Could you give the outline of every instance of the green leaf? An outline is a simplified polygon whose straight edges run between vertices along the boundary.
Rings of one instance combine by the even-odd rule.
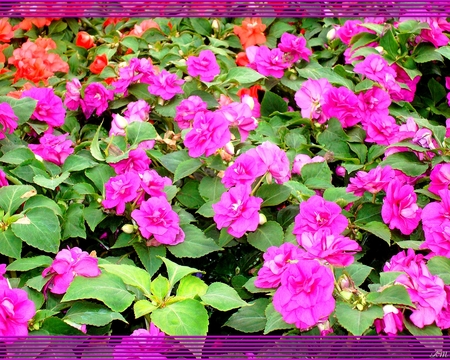
[[[105,158],[101,151],[99,141],[100,132],[102,129],[102,124],[100,124],[91,142],[90,150],[91,154],[96,160],[101,161],[105,161]]]
[[[450,60],[450,46],[443,46],[435,50],[446,58]]]
[[[246,67],[235,67],[230,69],[227,76],[225,80],[225,82],[233,81],[237,81],[241,84],[246,84],[253,83],[265,77],[253,69]]]
[[[354,90],[354,85],[352,81],[344,78],[337,74],[330,68],[323,67],[319,64],[313,62],[309,64],[305,68],[299,69],[297,67],[297,71],[300,76],[306,79],[311,79],[318,80],[322,78],[326,78],[331,84],[345,86],[351,90]]]
[[[60,175],[55,176],[51,178],[41,175],[35,175],[33,178],[33,182],[42,187],[54,190],[62,183],[69,178],[70,174],[69,172],[65,172]]]
[[[330,168],[326,162],[322,162],[318,163],[313,163],[305,164],[302,169],[301,174],[305,185],[312,189],[324,189],[328,188],[332,186],[331,182],[332,174]]]
[[[135,266],[127,265],[102,264],[98,266],[106,271],[106,273],[112,274],[119,277],[125,284],[136,287],[142,291],[145,294],[149,295],[151,292],[150,288],[151,278],[148,272],[142,269]]]
[[[128,93],[134,95],[137,99],[148,100],[152,97],[151,96],[148,90],[149,86],[149,84],[143,83],[135,83],[130,85],[127,89]]]
[[[264,200],[260,207],[269,206],[273,206],[281,204],[289,198],[291,191],[288,187],[273,183],[271,184],[265,184],[260,187],[256,193],[256,197],[262,198]]]
[[[216,244],[214,240],[206,236],[205,235],[202,230],[193,225],[189,224],[184,224],[186,225],[181,225],[181,229],[185,232],[185,240],[181,243],[174,246],[168,246],[168,250],[174,255],[179,258],[185,257],[192,258],[199,258],[205,255],[215,251],[224,250]]]
[[[11,228],[15,235],[31,246],[47,252],[58,253],[61,237],[59,220],[53,211],[47,208],[34,208],[27,212],[24,218],[20,219],[20,222],[16,222],[11,225]]]
[[[342,274],[347,273],[353,281],[354,282],[356,286],[358,286],[362,285],[373,269],[373,268],[363,264],[356,262],[354,262],[354,263],[347,267],[343,268],[336,268],[335,270],[335,274],[336,278],[339,278]]]
[[[193,18],[189,18],[190,24],[191,22],[192,27],[195,31],[197,33],[204,36],[209,36],[211,35],[213,31],[210,23],[211,22],[204,18],[200,18],[194,17]]]
[[[36,268],[43,267],[47,267],[51,265],[53,259],[47,256],[41,255],[39,256],[19,259],[13,262],[7,266],[6,270],[11,271],[28,271]]]
[[[36,195],[36,191],[34,187],[27,185],[8,185],[0,188],[0,208],[11,215],[14,214],[21,204],[23,203],[29,198]]]
[[[379,45],[383,47],[383,48],[391,57],[396,58],[398,55],[399,44],[397,42],[394,36],[392,28],[389,29],[389,30],[385,32],[385,34],[381,37]]]
[[[28,121],[35,110],[37,104],[36,100],[30,97],[24,97],[20,99],[16,99],[12,97],[8,96],[0,96],[0,103],[8,103],[12,108],[15,114],[18,118],[18,125],[22,125]]]
[[[226,311],[248,305],[246,302],[241,299],[235,289],[223,283],[215,282],[209,285],[208,289],[204,295],[200,296],[203,302],[208,305],[212,307],[221,311]]]
[[[196,276],[188,275],[181,279],[177,288],[176,297],[194,298],[198,296],[202,296],[206,293],[208,289],[208,285],[202,280]]]
[[[70,172],[79,171],[94,167],[94,166],[98,165],[98,163],[84,156],[76,155],[72,154],[65,160],[61,170],[64,172]]]
[[[377,204],[368,203],[364,203],[357,213],[356,216],[356,223],[360,226],[364,224],[365,224],[376,221],[377,222],[382,222],[381,213],[381,205]]]
[[[168,170],[172,173],[175,173],[176,170],[180,163],[181,163],[190,159],[191,159],[187,152],[188,151],[182,150],[180,151],[172,152],[164,155],[160,157],[158,161]]]
[[[276,246],[278,247],[282,245],[284,238],[284,234],[283,229],[280,224],[274,221],[269,221],[264,224],[260,226],[253,232],[248,232],[247,239],[250,244],[256,248],[264,252],[271,246]]]
[[[203,272],[197,269],[186,266],[179,265],[166,258],[162,257],[160,257],[161,259],[165,264],[169,278],[169,281],[172,287],[185,276],[190,275],[194,273],[203,273]]]
[[[74,238],[80,237],[81,238],[86,239],[86,229],[84,219],[84,205],[77,203],[72,203],[69,207],[65,214],[64,218],[63,229],[63,239]]]
[[[136,53],[139,49],[139,42],[137,37],[129,35],[128,35],[122,39],[121,40],[121,45],[122,45],[128,48],[132,49],[132,51]]]
[[[194,158],[179,163],[175,171],[174,176],[173,182],[175,182],[183,178],[192,174],[193,173],[203,165],[203,162],[198,159]]]
[[[328,126],[326,130],[321,133],[317,138],[320,145],[323,145],[325,148],[333,153],[335,157],[340,158],[351,158],[352,156],[350,152],[349,147],[346,141],[349,141],[350,139],[344,131],[340,122],[336,118],[331,118],[328,122]],[[303,168],[302,171],[303,174]]]
[[[19,165],[26,161],[35,159],[35,155],[29,148],[21,147],[17,147],[12,150],[7,152],[1,157],[0,158],[0,162],[7,163],[5,164],[10,164]]]
[[[0,254],[16,259],[21,258],[22,244],[22,240],[16,236],[14,234],[10,228],[4,231],[0,231]]]
[[[207,218],[211,218],[214,217],[215,213],[212,207],[213,203],[215,203],[218,201],[216,200],[214,201],[208,201],[201,206],[196,212],[198,214],[202,216]]]
[[[199,182],[195,180],[190,180],[190,179],[185,182],[185,184],[177,194],[176,199],[182,204],[189,209],[198,209],[205,203],[199,192]]]
[[[284,321],[281,314],[274,309],[273,303],[269,303],[265,311],[265,315],[267,319],[267,321],[264,330],[264,335],[276,330],[283,330],[295,328],[294,324],[289,324]]]
[[[251,293],[266,293],[272,290],[273,289],[262,288],[256,287],[255,284],[256,276],[255,276],[251,278],[242,286]]]
[[[349,331],[353,335],[362,335],[369,327],[373,325],[375,319],[382,319],[384,315],[382,307],[377,306],[373,306],[364,311],[360,311],[356,309],[352,309],[349,304],[343,303],[337,303],[335,310],[335,314],[339,324]]]
[[[162,257],[166,256],[166,248],[163,246],[153,247],[149,247],[144,244],[140,243],[134,243],[133,246],[139,258],[145,269],[146,269],[150,276],[153,276],[158,270],[162,264],[161,256]]]
[[[124,283],[118,276],[106,273],[102,273],[100,276],[91,278],[79,276],[75,277],[61,301],[64,302],[83,299],[95,299],[102,302],[112,310],[115,312],[123,312],[131,305],[135,297],[135,296],[128,292]]]
[[[143,141],[152,140],[156,138],[157,134],[155,129],[152,124],[148,122],[135,121],[131,123],[126,127],[127,138],[128,136],[128,141],[131,145],[135,145],[140,143]]]
[[[265,329],[266,323],[265,309],[266,309],[268,305],[270,300],[265,298],[261,298],[249,303],[252,306],[241,307],[237,312],[232,315],[224,325],[245,333],[254,333],[262,331]]]
[[[62,217],[62,213],[61,209],[55,201],[54,201],[50,198],[43,195],[35,195],[27,200],[27,201],[24,205],[23,209],[26,211],[33,208],[44,207],[50,209],[57,215],[61,217]]]
[[[75,323],[79,324],[83,324],[95,326],[103,326],[108,324],[114,320],[119,320],[128,323],[125,319],[120,313],[114,312],[107,308],[99,304],[84,301],[80,302],[76,302],[68,311],[62,320],[68,320]]]
[[[226,190],[225,186],[222,183],[220,178],[216,177],[212,178],[213,177],[204,176],[200,182],[199,187],[199,192],[202,197],[205,201],[215,201],[219,200],[221,196]]]
[[[434,46],[434,45],[423,43],[418,46],[414,52],[413,51],[412,57],[416,63],[422,63],[434,61],[439,61],[443,62],[443,60],[442,55],[438,52]]]
[[[323,194],[323,197],[325,200],[335,202],[342,207],[343,207],[359,199],[360,198],[356,196],[351,193],[347,192],[346,188],[342,187],[333,187],[325,190]]]
[[[445,97],[447,93],[445,88],[438,82],[433,78],[431,78],[428,82],[428,88],[430,91],[433,100],[435,104],[437,104]]]
[[[442,256],[433,256],[429,261],[428,259],[427,266],[428,268],[431,273],[438,276],[443,280],[445,284],[450,284],[450,259],[447,258]]]
[[[163,332],[170,336],[193,336],[206,335],[208,330],[208,314],[205,308],[198,301],[191,299],[187,299],[166,306],[166,307],[157,309],[152,312],[151,317],[152,322]]]
[[[85,173],[88,178],[92,181],[99,191],[104,192],[104,185],[109,181],[111,177],[113,177],[117,175],[114,169],[110,165],[104,164],[99,164],[94,167],[86,170]]]
[[[273,113],[276,112],[280,112],[282,113],[287,111],[288,109],[288,105],[284,99],[278,95],[269,91],[265,91],[263,99],[261,103],[261,116],[269,116]]]
[[[47,277],[45,278],[41,276],[43,275],[39,275],[29,279],[25,284],[27,286],[30,288],[31,288],[40,292],[42,291],[42,289],[48,281],[50,279]]]
[[[152,312],[156,309],[157,309],[157,306],[153,305],[150,301],[146,300],[138,300],[134,305],[134,311],[135,317],[136,319],[140,317],[148,314]]]
[[[381,286],[392,285],[401,274],[405,274],[403,272],[399,272],[395,271],[396,272],[392,272],[388,271],[390,272],[381,272],[380,275],[380,284]]]
[[[395,153],[389,156],[379,164],[382,166],[389,165],[394,169],[400,170],[406,174],[406,175],[414,177],[419,176],[426,172],[428,169],[428,165],[419,160],[415,154],[411,152],[398,152],[400,153]]]
[[[396,304],[405,305],[413,307],[410,297],[405,287],[401,285],[394,285],[384,289],[382,292],[374,292],[370,293],[366,296],[366,300],[374,304]]]
[[[410,248],[414,250],[419,250],[421,245],[422,243],[423,245],[423,241],[417,241],[408,240],[404,241],[400,241],[396,242],[396,245],[403,249],[408,249]]]
[[[62,335],[75,335],[80,336],[85,335],[81,331],[67,324],[62,320],[58,318],[54,317],[50,317],[45,319],[41,326],[39,330],[40,331],[44,332],[45,335],[61,336]],[[74,356],[75,358],[75,353]]]
[[[107,216],[100,207],[98,203],[92,202],[89,206],[84,208],[83,212],[83,216],[89,227],[92,231],[94,231],[98,224],[102,222]]]
[[[150,286],[151,292],[159,301],[163,301],[169,293],[171,287],[169,282],[168,279],[159,274],[157,278],[152,281]]]
[[[419,328],[407,319],[405,318],[403,322],[406,328],[412,335],[419,336],[427,337],[436,336],[442,337],[442,330],[435,325],[430,325],[426,326],[423,328]],[[429,347],[430,346],[430,342],[425,339],[423,339],[423,345],[427,346],[426,345],[427,342]],[[433,350],[436,345],[436,343],[435,342],[433,345]]]
[[[363,230],[365,230],[375,235],[383,240],[389,245],[390,245],[391,235],[391,233],[388,227],[383,223],[376,221],[372,221],[360,226],[359,222],[355,222],[355,226]]]

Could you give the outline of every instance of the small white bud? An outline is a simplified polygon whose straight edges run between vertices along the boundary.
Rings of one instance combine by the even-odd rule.
[[[122,226],[122,230],[124,233],[131,234],[135,232],[135,229],[133,225],[131,224],[126,224]]]
[[[337,33],[335,28],[332,28],[327,34],[327,36],[326,36],[329,41],[331,41],[335,39],[336,37],[336,33]]]
[[[267,221],[267,219],[265,215],[261,213],[259,213],[259,225],[262,225],[266,223]]]

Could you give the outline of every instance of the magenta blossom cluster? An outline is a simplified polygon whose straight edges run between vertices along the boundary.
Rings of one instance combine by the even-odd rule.
[[[74,152],[74,144],[72,140],[68,139],[69,134],[55,135],[47,133],[39,138],[39,144],[29,144],[29,148],[33,151],[34,154],[40,157],[44,160],[51,162],[59,166],[63,165],[68,156]]]
[[[73,280],[76,276],[91,277],[95,277],[100,276],[101,272],[98,266],[98,259],[95,257],[77,247],[64,249],[57,254],[50,267],[48,267],[42,272],[42,276],[45,277],[50,276],[50,277],[44,289],[50,289],[50,291],[55,294],[64,294],[67,290]]]
[[[18,118],[15,114],[11,106],[7,103],[1,103],[0,106],[0,140],[5,138],[5,134],[7,133],[12,134],[17,127],[18,125]]]
[[[144,122],[148,120],[150,111],[150,107],[148,103],[144,100],[139,100],[137,101],[128,103],[127,108],[124,112],[123,116],[115,113],[112,116],[111,128],[110,129],[109,136],[115,136],[119,135],[123,136],[127,135],[125,130],[128,125],[133,122]]]
[[[186,62],[188,74],[193,77],[199,76],[200,80],[204,82],[211,82],[220,72],[220,68],[215,57],[214,53],[210,50],[203,50],[199,53],[198,57],[194,56],[189,56]]]
[[[128,93],[128,87],[132,84],[139,83],[143,83],[150,84],[150,78],[156,75],[157,71],[153,66],[151,59],[141,58],[132,58],[129,63],[129,64],[119,69],[119,75],[118,79],[111,84],[114,90],[113,90],[115,94],[124,94],[125,97]]]
[[[5,336],[11,337],[18,336],[28,336],[28,323],[34,316],[36,312],[36,308],[34,302],[29,299],[27,292],[21,289],[12,289],[9,284],[8,280],[3,276],[6,271],[6,264],[0,264],[0,336],[4,337]]]

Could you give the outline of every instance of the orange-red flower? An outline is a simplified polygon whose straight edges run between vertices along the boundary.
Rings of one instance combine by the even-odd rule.
[[[244,95],[248,95],[256,99],[258,99],[258,90],[262,90],[262,87],[259,85],[254,85],[248,89],[244,88],[238,90],[237,94],[240,98],[241,97]]]
[[[3,55],[3,50],[9,46],[8,44],[0,44],[0,64],[3,64],[6,60],[4,53]]]
[[[155,28],[159,30],[160,30],[160,28],[158,24],[153,20],[149,19],[150,20],[145,20],[139,25],[136,24],[133,29],[133,30],[130,31],[129,35],[133,35],[137,37],[141,37],[143,33],[147,30],[151,28]]]
[[[106,54],[100,54],[102,55],[97,55],[93,62],[90,66],[89,68],[92,73],[96,74],[100,74],[105,67],[106,67],[108,63],[108,59]]]
[[[80,31],[77,35],[75,44],[80,47],[82,47],[86,49],[89,49],[93,47],[94,45],[94,39],[91,35],[84,31]]]
[[[27,31],[31,30],[33,25],[34,25],[38,28],[42,28],[42,27],[50,25],[52,21],[57,19],[51,18],[26,18],[18,24],[17,27],[25,31]]]
[[[103,24],[103,26],[105,29],[108,25],[113,24],[115,25],[116,24],[120,22],[120,21],[124,21],[124,22],[128,21],[128,18],[110,17],[112,18],[107,18]]]
[[[8,21],[8,18],[1,18],[0,21],[0,42],[10,42],[11,38],[15,37],[14,36],[14,32],[12,29],[12,27]]]
[[[234,26],[234,32],[240,39],[242,45],[245,50],[248,46],[260,45],[266,43],[266,38],[264,34],[264,30],[266,29],[266,25],[262,24],[261,18],[245,18],[241,26]]]
[[[236,63],[238,66],[242,66],[244,67],[248,65],[250,61],[249,60],[246,53],[245,52],[241,52],[237,54],[236,59]]]

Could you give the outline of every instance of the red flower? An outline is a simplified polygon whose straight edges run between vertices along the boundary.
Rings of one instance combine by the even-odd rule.
[[[92,73],[96,74],[100,74],[107,65],[108,63],[107,54],[97,55],[93,62],[90,66],[89,68]]]
[[[8,21],[8,18],[3,18],[1,19],[0,20],[0,42],[10,42],[10,39],[14,37],[14,32],[12,29],[12,27]]]
[[[237,54],[236,58],[236,62],[237,66],[243,66],[243,67],[247,66],[250,62],[248,58],[246,53],[245,52],[241,52]]]
[[[266,29],[266,25],[262,24],[261,18],[245,18],[241,26],[234,26],[234,32],[240,39],[242,45],[244,49],[248,48],[250,46],[263,44],[266,42],[266,38],[264,34],[264,30]]]
[[[94,39],[91,35],[84,31],[79,31],[76,38],[76,45],[83,48],[88,49],[92,48],[94,45]]]

